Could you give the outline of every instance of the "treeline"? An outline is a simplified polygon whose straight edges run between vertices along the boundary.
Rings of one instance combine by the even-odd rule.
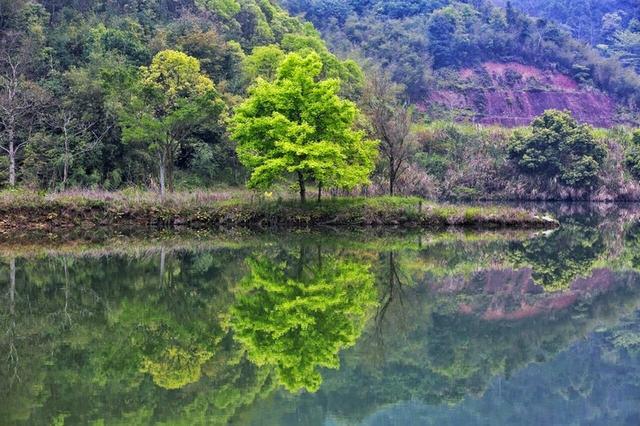
[[[491,60],[521,62],[559,71],[572,76],[584,84],[595,86],[610,93],[634,108],[639,104],[640,77],[622,66],[617,56],[607,59],[594,49],[575,39],[565,27],[549,19],[538,19],[527,16],[510,3],[505,2],[507,8],[498,8],[486,0],[397,0],[392,2],[377,0],[327,1],[321,0],[283,0],[292,13],[302,14],[319,28],[333,49],[346,54],[359,54],[369,59],[373,65],[383,67],[391,72],[395,81],[405,85],[407,95],[413,100],[424,100],[426,91],[440,80],[447,80],[447,68],[472,67],[484,61]],[[637,55],[637,45],[629,50],[629,56]],[[635,64],[633,58],[627,57],[626,63]],[[635,24],[630,22],[631,27],[635,30]]]
[[[270,0],[180,0],[75,0],[0,0],[0,150],[0,185],[55,189],[77,186],[116,189],[131,184],[161,186],[162,173],[158,174],[159,163],[165,163],[164,178],[173,183],[174,164],[176,177],[186,186],[207,186],[217,182],[244,183],[246,173],[239,164],[226,129],[226,120],[234,106],[247,96],[247,89],[257,77],[274,71],[282,56],[290,52],[316,53],[324,65],[325,76],[341,80],[341,96],[354,97],[363,84],[363,73],[355,62],[339,60],[328,51],[319,35],[312,26],[290,16]],[[169,77],[165,73],[184,73],[189,77],[181,82],[182,75]]]
[[[558,22],[570,30],[575,37],[585,41],[594,46],[601,44],[608,44],[617,31],[629,28],[634,29],[633,21],[640,18],[640,11],[636,0],[491,0],[496,4],[504,7],[509,3],[526,14]]]
[[[530,15],[558,22],[571,32],[574,37],[585,41],[594,46],[607,57],[613,57],[622,61],[626,65],[634,67],[636,71],[640,72],[640,9],[636,0],[543,0],[511,0],[512,6]]]
[[[640,131],[633,132],[623,128],[595,129],[579,124],[568,112],[549,111],[535,119],[530,127],[515,130],[502,128],[438,122],[414,126],[411,158],[413,181],[419,183],[410,189],[433,197],[446,199],[559,200],[632,201],[640,199]]]

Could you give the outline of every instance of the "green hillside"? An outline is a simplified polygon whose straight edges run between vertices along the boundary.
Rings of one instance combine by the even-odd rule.
[[[589,10],[585,2],[537,1],[514,2],[514,7],[500,8],[485,0],[406,0],[390,1],[372,0],[366,1],[282,0],[292,13],[303,15],[317,26],[334,49],[346,55],[362,55],[369,59],[372,65],[379,65],[391,72],[395,80],[406,86],[408,95],[415,100],[421,99],[434,81],[450,80],[449,68],[472,67],[486,61],[513,61],[555,70],[614,95],[617,99],[634,108],[638,106],[640,81],[636,74],[623,68],[617,58],[605,58],[597,51],[572,36],[558,12],[558,22],[548,19],[549,15],[556,16],[556,10],[552,5],[561,3],[582,4],[582,12]],[[525,2],[547,19],[533,18],[520,11],[515,4],[524,7]],[[576,27],[575,34],[580,36],[585,29]],[[618,1],[619,7],[625,7],[624,1]],[[606,10],[598,7],[594,13]],[[546,5],[538,8],[537,3]]]

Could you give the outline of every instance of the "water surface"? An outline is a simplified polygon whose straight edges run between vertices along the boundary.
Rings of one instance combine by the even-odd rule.
[[[563,224],[561,230],[544,234],[489,232],[401,234],[396,232],[347,234],[338,232],[156,238],[95,244],[0,246],[0,424],[109,424],[364,425],[640,424],[640,226],[636,209],[578,208],[559,209]]]

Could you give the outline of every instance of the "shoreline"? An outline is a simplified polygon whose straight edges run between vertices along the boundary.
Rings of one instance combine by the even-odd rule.
[[[554,229],[560,226],[557,220],[548,215],[521,208],[496,206],[478,206],[436,203],[413,197],[340,198],[302,204],[296,201],[289,201],[207,200],[196,197],[187,200],[139,198],[122,196],[102,197],[55,195],[45,195],[5,194],[0,200],[0,239],[23,233],[63,234],[99,231],[109,233],[137,230],[173,230],[188,229],[195,230],[238,229],[261,230],[278,229],[283,230],[337,228],[389,228],[439,230],[450,228],[477,229]]]

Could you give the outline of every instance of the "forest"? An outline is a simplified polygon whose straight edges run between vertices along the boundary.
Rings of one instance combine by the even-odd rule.
[[[547,2],[532,15],[531,2],[436,1],[202,0],[19,0],[0,0],[0,184],[3,188],[47,191],[149,189],[162,193],[200,189],[235,191],[245,187],[266,194],[294,194],[306,201],[310,190],[338,195],[404,194],[440,199],[571,199],[640,200],[640,133],[634,133],[640,93],[636,36],[640,27],[628,0],[601,2],[596,9],[583,2]],[[458,74],[467,69],[480,70],[471,90],[483,90],[483,63],[521,63],[571,78],[583,93],[601,93],[615,103],[615,126],[608,129],[590,128],[569,110],[542,112],[525,127],[481,126],[451,111],[437,114],[429,105],[429,95],[441,90],[469,90]],[[509,68],[501,81],[530,93],[554,89],[541,88]],[[608,31],[584,36],[599,21],[612,23]],[[579,3],[592,12],[589,23],[575,6]]]

